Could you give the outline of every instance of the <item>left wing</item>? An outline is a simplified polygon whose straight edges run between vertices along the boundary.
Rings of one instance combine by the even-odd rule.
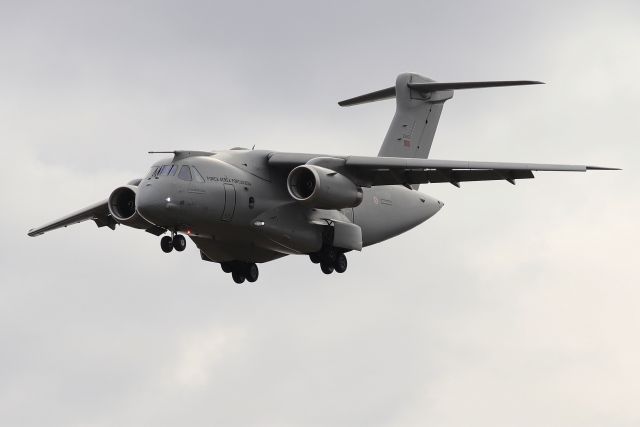
[[[457,186],[462,182],[471,181],[504,180],[514,184],[516,179],[534,178],[533,171],[557,171],[584,172],[588,170],[619,170],[615,168],[581,165],[545,164],[493,162],[463,161],[407,158],[354,156],[339,157],[292,153],[272,153],[269,159],[269,164],[278,167],[294,167],[301,164],[310,163],[335,169],[351,178],[362,186],[395,185],[399,184],[404,185],[447,182]]]
[[[94,220],[99,227],[107,226],[112,229],[115,229],[116,221],[111,217],[108,205],[108,200],[99,202],[39,227],[29,230],[28,235],[32,237],[40,235],[52,230],[81,222],[89,219]]]

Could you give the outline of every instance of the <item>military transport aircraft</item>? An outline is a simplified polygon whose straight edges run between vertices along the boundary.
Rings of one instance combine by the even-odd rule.
[[[407,231],[435,215],[443,206],[442,202],[418,191],[419,184],[448,183],[458,186],[465,181],[504,180],[514,185],[517,179],[534,178],[533,171],[567,171],[582,172],[595,169],[614,169],[594,166],[439,160],[427,159],[444,103],[453,96],[453,90],[491,87],[539,84],[535,81],[498,81],[441,83],[413,73],[404,73],[397,77],[395,86],[339,102],[339,106],[348,106],[395,97],[397,105],[395,114],[377,157],[293,153],[237,148],[215,151],[171,151],[172,156],[154,163],[147,175],[117,188],[104,200],[28,232],[30,237],[90,219],[99,226],[114,229],[119,224],[143,230],[161,237],[160,246],[164,252],[183,251],[186,245],[185,234],[195,243],[203,260],[220,263],[223,271],[231,274],[236,283],[257,281],[258,264],[289,255],[305,254],[327,274],[334,272],[342,273],[348,268],[345,253],[378,243]]]

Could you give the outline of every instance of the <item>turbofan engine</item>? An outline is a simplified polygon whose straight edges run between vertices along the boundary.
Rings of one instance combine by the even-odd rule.
[[[363,194],[362,189],[345,176],[333,170],[319,166],[306,164],[296,167],[289,174],[287,180],[287,187],[290,194],[294,199],[302,203],[311,207],[323,209],[338,209],[358,206],[362,202]]]
[[[141,229],[147,229],[154,226],[153,225],[140,216],[136,208],[136,194],[137,188],[132,185],[127,185],[116,188],[109,197],[108,202],[108,208],[113,218],[119,223],[131,227]]]

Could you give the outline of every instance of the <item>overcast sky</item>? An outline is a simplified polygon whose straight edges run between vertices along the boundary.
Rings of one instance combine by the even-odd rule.
[[[4,426],[470,426],[637,426],[640,422],[640,280],[638,275],[640,114],[640,3],[636,1],[373,2],[25,1],[0,0],[0,189],[3,197],[0,254],[0,424]],[[163,254],[154,235],[122,227],[113,232],[89,222],[31,239],[26,230],[107,197],[115,187],[144,174],[154,159],[147,150],[220,149],[242,146],[288,151],[376,155],[394,111],[391,100],[342,110],[336,101],[392,85],[398,72],[413,71],[441,80],[537,79],[547,86],[460,91],[445,106],[432,151],[432,158],[592,164],[623,167],[623,172],[543,173],[514,187],[504,182],[424,185],[421,189],[446,203],[437,216],[403,236],[350,255],[347,274],[326,276],[305,257],[288,257],[262,266],[258,284],[237,286],[217,265],[202,262],[192,242],[184,253]]]

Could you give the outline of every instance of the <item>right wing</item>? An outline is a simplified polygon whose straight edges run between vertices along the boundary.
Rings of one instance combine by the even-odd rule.
[[[306,164],[313,164],[339,170],[361,186],[398,185],[408,185],[432,183],[450,183],[458,187],[461,182],[474,181],[505,180],[513,184],[518,179],[534,178],[533,171],[549,171],[582,172],[589,170],[617,170],[617,168],[581,165],[546,164],[468,161],[388,157],[350,156],[328,156],[299,153],[274,153],[269,156],[269,164],[276,167],[290,170],[299,165]]]
[[[380,185],[401,184],[406,185],[426,183],[450,183],[458,187],[460,182],[498,180],[505,180],[513,184],[518,179],[534,178],[533,171],[584,172],[590,170],[611,170],[616,168],[580,165],[493,162],[403,158],[352,156],[345,159],[345,168],[361,179],[374,185]]]
[[[85,221],[86,220],[94,220],[99,227],[107,226],[113,230],[116,226],[116,222],[111,215],[108,206],[108,201],[105,200],[94,204],[56,220],[36,228],[29,230],[28,235],[32,237],[40,235],[52,230]]]

